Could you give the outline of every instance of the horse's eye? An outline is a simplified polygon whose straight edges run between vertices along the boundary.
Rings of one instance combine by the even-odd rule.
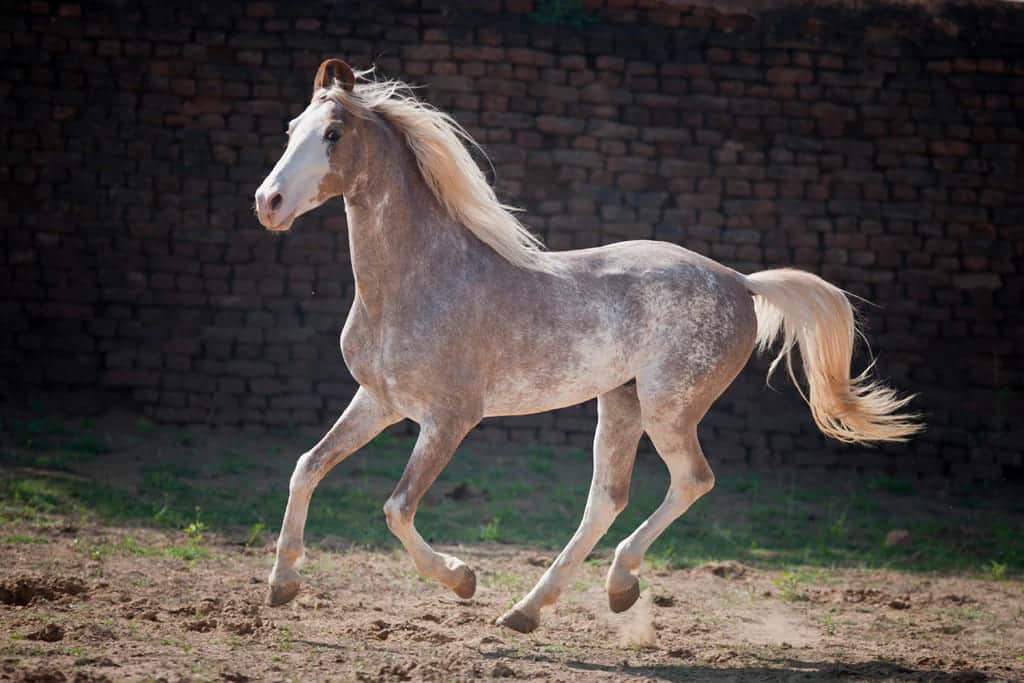
[[[325,134],[325,140],[332,142],[336,142],[340,137],[339,132],[335,129],[329,129]]]

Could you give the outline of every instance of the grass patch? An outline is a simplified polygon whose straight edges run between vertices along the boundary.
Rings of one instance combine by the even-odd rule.
[[[107,521],[127,520],[192,531],[180,544],[157,552],[191,560],[209,556],[202,540],[206,532],[234,530],[251,546],[276,533],[288,497],[288,481],[295,461],[320,435],[292,429],[261,436],[184,431],[137,419],[113,434],[110,427],[37,415],[24,420],[5,420],[0,447],[0,520],[42,522],[53,515],[88,516]],[[1012,496],[981,496],[971,489],[932,498],[915,482],[894,477],[847,475],[826,487],[813,478],[718,471],[718,487],[696,503],[653,545],[649,558],[660,567],[686,567],[714,560],[736,560],[759,566],[782,568],[852,566],[914,570],[964,571],[998,580],[1024,574],[1024,545]],[[582,517],[590,482],[590,452],[531,446],[518,449],[460,448],[418,508],[417,527],[431,543],[503,542],[558,549],[568,541]],[[327,534],[360,545],[394,548],[398,545],[386,528],[381,508],[405,468],[414,440],[386,432],[330,473],[318,488],[309,510],[307,537],[310,546]],[[632,481],[629,504],[597,548],[612,549],[661,504],[669,479],[658,457],[641,453]],[[911,532],[909,542],[886,548],[885,536],[896,525]],[[132,466],[121,463],[119,480],[109,480],[107,461],[125,454]],[[123,547],[108,552],[144,553],[150,549]],[[117,445],[136,438],[136,451]],[[779,588],[797,594],[799,579],[795,585]]]
[[[48,538],[35,536],[24,534],[13,534],[3,537],[3,541],[6,543],[15,544],[45,544],[50,542]]]

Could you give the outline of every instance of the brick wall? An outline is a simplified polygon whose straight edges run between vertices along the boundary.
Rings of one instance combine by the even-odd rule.
[[[866,469],[930,476],[1021,477],[1022,463],[1022,257],[1024,253],[1024,7],[993,4],[932,9],[875,5],[856,11],[839,6],[721,14],[710,8],[610,0],[552,23],[551,3],[522,2],[232,3],[215,0],[183,11],[171,3],[11,2],[0,11],[3,164],[1,174],[0,365],[6,392],[97,390],[129,400],[161,421],[328,425],[354,391],[336,343],[353,294],[341,200],[303,219],[285,237],[267,234],[251,215],[252,193],[281,151],[285,121],[304,107],[315,66],[329,54],[425,85],[421,95],[457,116],[491,152],[502,198],[527,208],[526,220],[555,250],[654,237],[680,243],[746,272],[785,264],[810,269],[878,305],[862,307],[881,374],[917,393],[930,430],[912,444],[867,450],[826,444],[785,379],[776,393],[763,388],[764,362],[754,362],[705,419],[703,443],[713,462]],[[593,404],[552,414],[484,422],[479,437],[587,446],[594,423]]]

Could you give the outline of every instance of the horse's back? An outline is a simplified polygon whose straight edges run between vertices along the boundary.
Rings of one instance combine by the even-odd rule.
[[[674,244],[651,241],[632,241],[595,248],[551,254],[575,277],[631,314],[622,322],[629,327],[630,348],[634,350],[637,377],[652,391],[666,390],[677,391],[681,385],[695,390],[694,398],[709,403],[733,380],[752,353],[757,324],[752,299],[741,274],[713,260]]]
[[[495,384],[506,388],[520,374],[530,377],[524,384],[533,387],[538,378],[549,385],[562,383],[568,394],[564,405],[583,400],[647,372],[674,374],[684,382],[719,384],[718,377],[732,379],[752,352],[756,325],[753,304],[742,275],[706,257],[668,242],[633,241],[586,249],[546,253],[551,273],[514,274],[492,293],[496,306],[489,311],[487,330],[501,330],[502,347],[518,360],[514,368],[504,364]]]
[[[599,247],[546,254],[555,264],[554,272],[560,272],[570,279],[580,291],[593,291],[613,299],[625,296],[638,296],[643,300],[645,316],[662,322],[662,316],[690,319],[694,324],[711,323],[718,316],[727,317],[750,312],[750,317],[745,322],[753,321],[753,306],[743,275],[707,257],[674,244],[656,241],[627,241]]]

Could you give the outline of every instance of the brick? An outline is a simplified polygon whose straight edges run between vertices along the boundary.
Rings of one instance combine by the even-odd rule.
[[[806,84],[813,82],[814,79],[812,70],[806,69],[796,69],[790,68],[776,67],[766,71],[766,78],[770,83],[783,85]]]
[[[265,2],[244,3],[234,14],[210,11],[179,25],[145,14],[108,36],[79,21],[79,4],[37,2],[25,8],[49,34],[0,28],[0,48],[32,47],[39,64],[8,63],[3,104],[36,126],[12,125],[5,138],[6,163],[0,174],[11,188],[1,219],[5,244],[0,301],[0,368],[5,380],[58,389],[78,382],[117,390],[150,414],[171,421],[233,420],[271,424],[329,423],[356,388],[339,363],[337,337],[353,295],[344,212],[339,199],[303,217],[289,235],[267,235],[249,213],[252,192],[280,157],[283,124],[306,106],[312,69],[338,45],[360,67],[377,57],[382,74],[430,85],[417,93],[458,118],[489,151],[502,199],[527,209],[526,221],[554,248],[588,247],[620,239],[657,237],[679,243],[747,272],[789,265],[809,270],[881,305],[866,311],[871,341],[881,349],[879,375],[915,393],[934,428],[923,438],[864,460],[824,445],[794,391],[770,405],[760,400],[764,368],[756,360],[708,415],[700,429],[729,461],[796,467],[903,466],[923,474],[993,477],[1022,463],[1018,436],[985,407],[988,395],[1013,384],[990,373],[994,356],[1004,368],[1017,368],[1024,206],[1016,164],[1024,152],[1024,130],[1014,116],[1024,105],[1016,80],[1024,74],[1014,22],[981,8],[959,39],[910,22],[896,28],[884,12],[857,17],[826,7],[793,23],[800,31],[779,32],[794,11],[782,7],[771,21],[670,7],[652,0],[590,2],[602,23],[580,32],[523,24],[536,3],[514,1],[469,8],[470,32],[413,3],[396,10],[381,6],[373,23]],[[593,402],[581,410],[487,423],[486,439],[590,445],[595,421]],[[951,344],[963,363],[938,371],[930,355]],[[993,435],[988,450],[965,446],[969,432]],[[1003,8],[1011,20],[1024,11]]]

